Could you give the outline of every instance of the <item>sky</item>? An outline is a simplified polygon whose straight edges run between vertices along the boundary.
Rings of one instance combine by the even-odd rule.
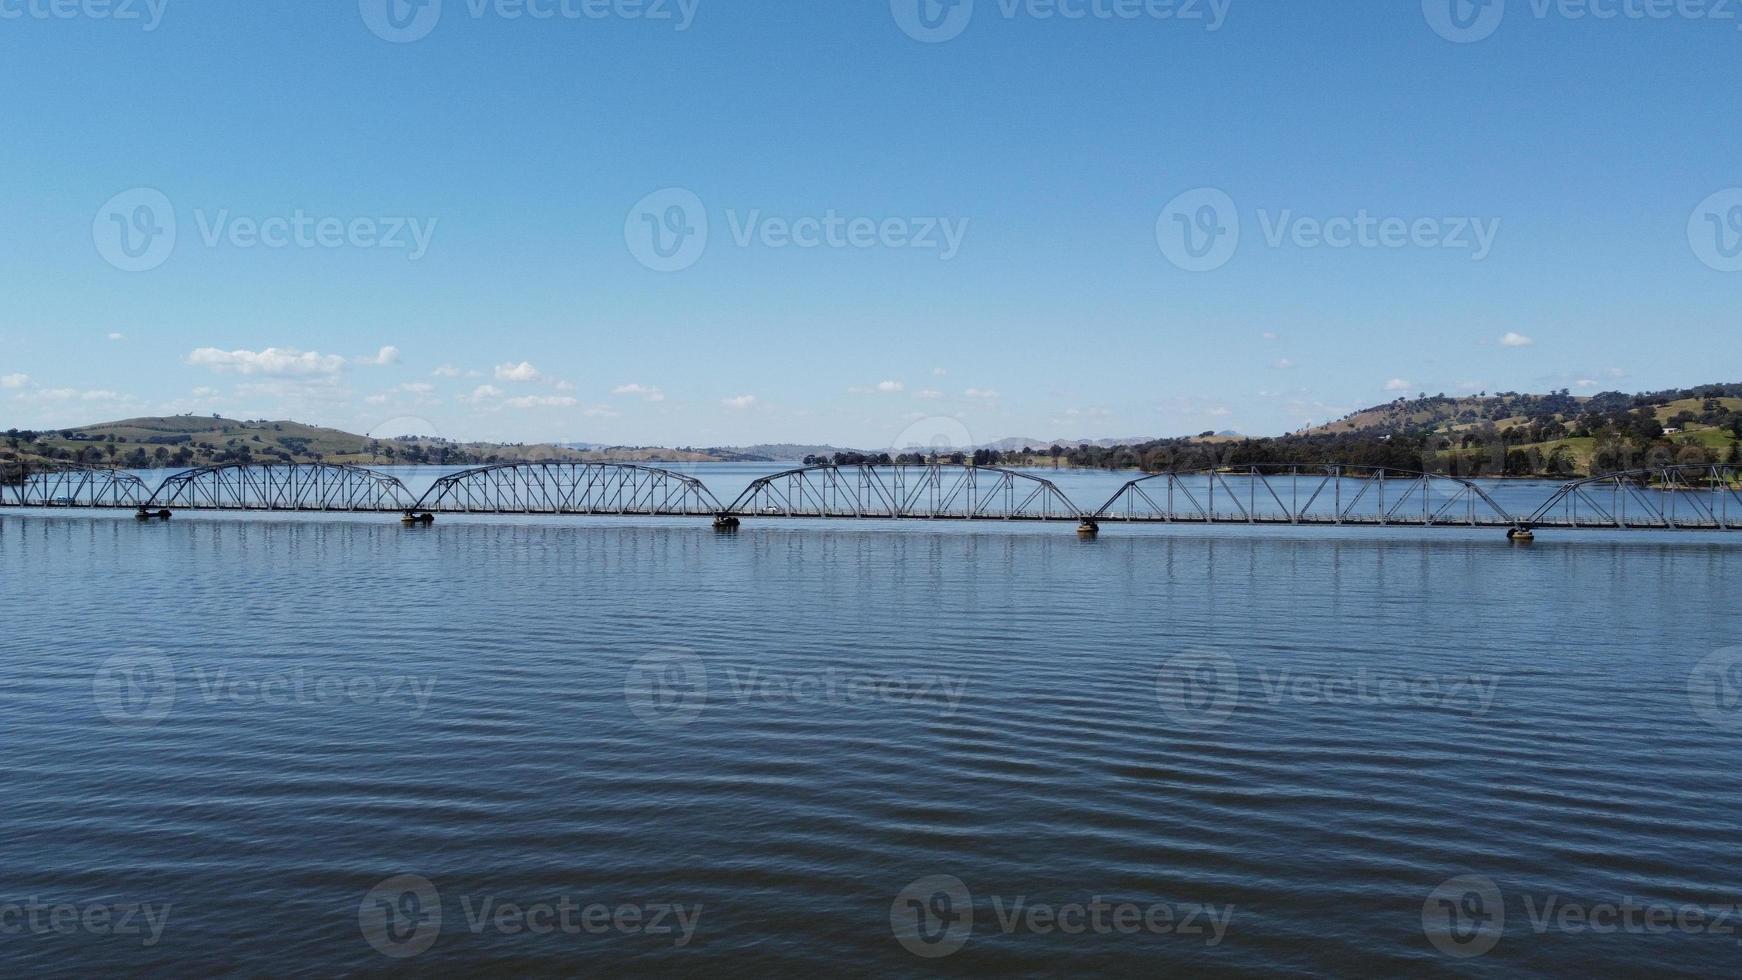
[[[1732,83],[1742,47],[1742,2],[1707,0],[853,0],[803,5],[747,0],[0,0],[0,334],[0,427],[41,428],[178,412],[305,421],[380,435],[699,446],[792,442],[870,447],[1238,432],[1273,435],[1420,392],[1647,390],[1737,379],[1742,347],[1742,132]]]

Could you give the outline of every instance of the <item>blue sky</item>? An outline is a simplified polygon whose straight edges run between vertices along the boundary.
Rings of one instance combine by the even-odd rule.
[[[1742,49],[1742,4],[1428,0],[975,0],[875,0],[807,5],[696,0],[450,0],[417,8],[398,0],[0,0],[0,75],[8,82],[0,150],[0,428],[57,426],[184,410],[473,438],[713,445],[775,440],[882,446],[954,432],[975,440],[1285,431],[1416,391],[1645,389],[1738,379],[1742,269],[1742,133],[1729,80]]]

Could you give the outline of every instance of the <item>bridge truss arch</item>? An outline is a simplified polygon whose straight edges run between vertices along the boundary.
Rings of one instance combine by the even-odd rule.
[[[1128,482],[1091,517],[1098,522],[1226,524],[1355,525],[1442,527],[1517,527],[1520,523],[1483,488],[1470,480],[1422,472],[1372,466],[1267,464],[1162,473]]]
[[[943,465],[864,464],[824,465],[796,469],[758,479],[730,506],[731,514],[743,517],[772,516],[815,518],[846,518],[952,520],[1081,521],[1084,514],[1056,485],[1045,479],[1017,471],[986,467]]]
[[[0,462],[0,506],[35,507],[134,508],[143,505],[152,493],[150,487],[136,476],[121,470],[61,462],[39,463],[6,460]]]
[[[1742,466],[1701,464],[1672,466],[1616,472],[1568,483],[1526,520],[1527,527],[1543,527],[1742,531]]]
[[[474,468],[441,477],[410,509],[430,513],[494,513],[651,516],[715,516],[725,511],[711,491],[696,478],[661,469],[631,464],[565,462],[554,461],[510,463]]]
[[[143,506],[150,508],[198,510],[268,510],[393,512],[409,508],[416,498],[398,479],[375,471],[350,465],[319,463],[265,464],[237,463],[195,468],[167,477]]]

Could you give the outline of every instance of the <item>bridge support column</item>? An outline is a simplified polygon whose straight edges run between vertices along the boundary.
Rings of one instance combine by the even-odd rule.
[[[1099,532],[1099,525],[1094,519],[1084,518],[1080,523],[1077,530],[1078,535],[1085,538],[1090,538],[1097,537]]]

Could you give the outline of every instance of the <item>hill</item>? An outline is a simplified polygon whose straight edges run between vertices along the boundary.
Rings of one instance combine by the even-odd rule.
[[[18,457],[122,465],[134,468],[193,466],[233,462],[327,462],[363,465],[401,463],[413,464],[474,465],[533,460],[648,462],[707,462],[723,458],[708,451],[637,447],[618,447],[577,450],[553,444],[512,444],[456,441],[411,435],[378,438],[286,420],[237,420],[214,416],[185,415],[137,418],[44,432],[6,430],[6,449]]]

